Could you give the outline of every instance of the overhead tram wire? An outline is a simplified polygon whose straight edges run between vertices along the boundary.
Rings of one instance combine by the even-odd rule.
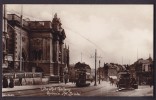
[[[105,53],[102,48],[101,48],[95,43],[87,38],[81,34],[75,31],[74,31],[68,27],[64,26],[66,28],[76,34],[80,36],[92,44],[98,48],[104,53]]]
[[[104,53],[105,53],[102,48],[101,48],[95,43],[87,38],[81,34],[75,31],[68,27],[63,25],[63,26],[74,33],[78,35],[87,41],[92,44],[99,49]],[[33,17],[35,16],[31,16],[29,15],[23,14],[24,17],[27,17],[25,16],[30,17],[37,20],[39,19],[40,20],[44,20],[44,19]],[[12,9],[13,13],[20,14],[19,12],[13,10]],[[6,12],[10,12],[12,11],[8,11]],[[70,44],[71,44],[71,43],[70,42]]]

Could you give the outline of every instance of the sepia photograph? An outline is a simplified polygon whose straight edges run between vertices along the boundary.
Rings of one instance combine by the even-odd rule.
[[[3,4],[2,19],[2,70],[2,97],[32,97],[37,96],[41,97],[45,96],[52,97],[56,96],[91,97],[97,96],[108,97],[143,97],[147,96],[154,97],[154,56],[153,58],[154,50],[154,10],[154,5],[150,4],[75,4]]]

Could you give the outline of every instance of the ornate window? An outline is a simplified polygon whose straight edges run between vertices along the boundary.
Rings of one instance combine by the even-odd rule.
[[[36,38],[32,40],[32,50],[33,48],[32,52],[32,56],[33,60],[41,60],[42,58],[43,53],[42,48],[42,40],[38,38]]]
[[[39,49],[36,49],[32,51],[33,56],[33,60],[41,60],[42,59],[42,55],[43,53],[41,49],[37,50]]]

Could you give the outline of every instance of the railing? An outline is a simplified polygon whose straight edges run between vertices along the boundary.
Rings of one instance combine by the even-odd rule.
[[[35,73],[31,72],[18,72],[14,73],[3,73],[3,77],[4,75],[7,79],[9,83],[9,79],[12,77],[14,81],[14,85],[17,86],[21,85],[20,84],[20,81],[19,83],[20,76],[22,79],[22,85],[33,85],[48,84],[49,82],[49,78],[46,78],[42,77],[42,73],[38,72]]]
[[[29,27],[32,29],[51,29],[52,27],[51,26],[51,22],[49,21],[29,21]]]
[[[23,25],[23,26],[28,27],[28,26],[32,29],[51,29],[52,28],[51,23],[51,21],[27,21],[23,19],[22,18],[23,22],[22,21]],[[21,17],[17,16],[19,15],[13,14],[8,14],[7,17],[8,21],[15,21],[20,24],[21,22]]]
[[[40,72],[34,72],[36,73],[30,72],[23,72],[19,73],[15,72],[17,73],[4,73],[3,76],[5,76],[9,78],[10,77],[17,78],[21,77],[26,78],[42,78],[42,73]]]
[[[11,20],[16,21],[19,23],[21,23],[21,17],[20,17],[15,14],[9,14],[8,13],[7,18],[9,21]],[[23,19],[23,26],[28,26],[28,22]]]

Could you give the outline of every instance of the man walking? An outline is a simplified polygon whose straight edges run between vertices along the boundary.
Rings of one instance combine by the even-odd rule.
[[[22,86],[22,76],[19,76],[19,85]]]
[[[65,85],[68,81],[68,75],[67,73],[64,75]]]

